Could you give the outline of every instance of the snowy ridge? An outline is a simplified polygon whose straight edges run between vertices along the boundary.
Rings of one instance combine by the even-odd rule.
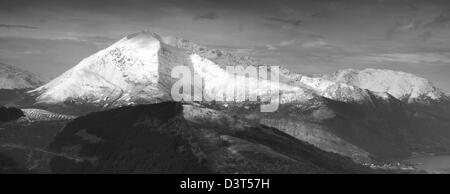
[[[19,69],[13,66],[1,63],[0,64],[0,89],[29,89],[38,87],[45,83],[45,80],[34,74],[24,70]]]
[[[254,99],[258,96],[263,97],[276,95],[272,91],[268,91],[267,88],[278,88],[282,93],[280,101],[282,103],[291,102],[295,100],[298,101],[303,101],[308,100],[314,97],[312,94],[308,94],[303,88],[292,86],[282,83],[278,83],[268,80],[259,80],[255,77],[235,76],[231,74],[210,60],[202,57],[196,54],[192,54],[190,57],[193,67],[195,73],[204,79],[205,85],[204,90],[207,98],[218,99],[218,96],[224,93],[229,94],[233,94],[234,89],[243,86],[248,85],[249,88],[248,93],[249,99]],[[247,84],[252,83],[254,84]]]
[[[176,66],[186,66],[199,77],[204,79],[204,88],[194,84],[194,88],[204,90],[204,99],[217,99],[218,95],[225,93],[231,93],[236,86],[247,85],[247,78],[238,75],[235,80],[232,75],[225,70],[225,66],[263,66],[259,61],[249,57],[243,57],[215,49],[209,49],[180,38],[163,37],[151,32],[145,31],[127,36],[109,47],[94,54],[84,59],[80,63],[47,84],[30,92],[38,95],[37,99],[38,103],[55,104],[70,101],[99,104],[105,107],[139,103],[153,103],[163,101],[172,100],[170,94],[172,84],[178,80],[171,77],[171,70]],[[409,102],[424,98],[432,100],[438,100],[446,95],[425,79],[410,74],[388,70],[382,70],[368,69],[359,71],[351,69],[339,71],[331,75],[315,76],[307,76],[291,72],[286,69],[281,68],[280,83],[250,78],[250,82],[259,85],[250,90],[250,96],[274,96],[266,90],[279,84],[281,95],[281,103],[300,101],[304,102],[320,96],[343,102],[365,102],[373,95],[385,100],[393,97]],[[193,100],[200,100],[197,96]]]
[[[247,83],[247,78],[237,75],[235,80],[230,82],[232,75],[225,71],[224,66],[230,65],[235,60],[242,61],[238,64],[248,65],[256,63],[256,60],[249,60],[226,53],[220,54],[214,50],[215,55],[212,59],[203,57],[211,51],[181,39],[169,39],[167,44],[159,35],[149,32],[143,32],[127,36],[111,46],[92,55],[83,60],[79,64],[45,85],[30,92],[38,95],[37,99],[38,103],[55,104],[71,101],[100,104],[104,106],[130,104],[137,102],[154,102],[171,100],[170,96],[171,86],[177,80],[170,77],[171,71],[175,66],[188,66],[197,75],[205,80],[205,99],[216,99],[219,94],[233,91],[235,86],[241,86]],[[306,93],[302,88],[281,83],[277,84],[267,80],[259,81],[254,78],[249,78],[251,83],[258,83],[262,89],[279,86],[283,94],[281,101],[286,102],[294,100],[306,100],[313,97]],[[250,96],[263,95],[274,95],[264,90],[249,90]]]
[[[369,96],[369,92],[373,95],[385,100],[387,100],[393,97],[408,103],[438,101],[444,101],[449,99],[449,95],[437,88],[430,82],[424,78],[419,77],[408,73],[390,70],[378,69],[366,69],[362,70],[348,69],[344,69],[328,75],[322,75],[308,76],[291,72],[287,70],[282,71],[284,77],[286,77],[288,83],[295,85],[305,86],[322,96],[335,100],[347,102],[361,102]]]
[[[202,57],[210,60],[218,65],[223,68],[227,66],[257,66],[266,65],[257,59],[247,56],[243,56],[237,55],[232,52],[216,49],[205,47],[194,43],[182,38],[176,37],[162,37],[162,39],[165,43],[174,47],[179,48],[185,50],[190,54],[195,53]]]
[[[419,101],[423,99],[438,100],[446,96],[441,90],[436,88],[432,83],[425,79],[408,73],[390,70],[374,69],[354,70],[356,69],[345,69],[337,72],[331,75],[324,76],[324,79],[330,80],[336,82],[343,83],[370,90],[376,92],[385,92],[390,94],[396,98],[402,100],[409,102]]]
[[[341,83],[334,82],[321,78],[317,78],[305,76],[300,78],[300,82],[306,85],[311,88],[317,92],[322,96],[332,99],[347,102],[359,102],[364,100],[368,96],[367,92],[359,88],[354,86]]]
[[[356,86],[329,80],[322,77],[312,76],[308,76],[293,72],[286,69],[281,69],[281,81],[286,83],[292,85],[304,88],[313,92],[320,96],[339,101],[346,102],[350,102],[363,103],[367,101],[370,95],[368,90],[363,89]],[[381,99],[386,100],[390,98],[387,93],[379,92],[369,92],[373,95]]]

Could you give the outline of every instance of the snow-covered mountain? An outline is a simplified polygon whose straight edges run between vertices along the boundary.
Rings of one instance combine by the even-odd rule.
[[[437,102],[449,100],[449,96],[440,89],[435,87],[431,82],[424,78],[411,74],[403,72],[384,69],[365,69],[361,70],[353,69],[343,69],[331,74],[309,76],[291,72],[286,70],[282,73],[289,81],[293,85],[302,85],[314,91],[320,95],[335,100],[345,102],[357,102],[364,103],[370,95],[372,95],[387,100],[394,98],[409,103]]]
[[[109,47],[94,54],[84,59],[80,63],[45,85],[30,92],[33,93],[39,93],[37,101],[41,103],[55,104],[70,100],[80,101],[94,103],[101,103],[107,105],[116,101],[123,101],[133,99],[156,99],[166,98],[164,90],[160,90],[159,79],[163,74],[158,72],[164,70],[159,68],[160,51],[161,47],[160,40],[157,35],[142,33],[128,36]]]
[[[34,74],[24,70],[20,69],[8,64],[0,63],[0,89],[29,89],[38,87],[44,84],[46,80]]]
[[[239,57],[226,52],[208,49],[178,38],[164,38],[152,32],[145,31],[140,33],[129,35],[111,46],[84,59],[80,63],[45,85],[30,92],[38,95],[37,102],[47,104],[58,104],[66,102],[89,103],[99,104],[104,107],[138,103],[151,103],[171,100],[171,87],[176,80],[170,76],[172,69],[177,66],[187,66],[195,75],[204,79],[204,99],[211,99],[216,98],[223,93],[233,91],[235,86],[241,85],[247,80],[242,76],[236,76],[235,81],[230,81],[235,76],[225,71],[224,67],[230,65],[256,65],[257,61],[247,57]],[[281,101],[288,101],[306,99],[310,99],[312,94],[305,93],[302,88],[281,83],[276,83],[285,94]],[[260,88],[266,88],[275,87],[271,81],[259,81]],[[270,95],[269,91],[251,90],[249,95]],[[256,78],[250,78],[252,82],[256,82]],[[203,86],[193,85],[197,87]]]
[[[409,73],[383,69],[366,69],[362,70],[350,69],[345,69],[334,73],[334,74],[322,76],[324,79],[335,82],[347,84],[372,91],[382,93],[388,93],[398,99],[407,102],[416,102],[426,100],[438,100],[446,98],[446,94],[441,90],[437,88],[428,80]]]
[[[41,103],[56,104],[68,101],[73,101],[83,103],[96,103],[105,106],[113,106],[145,102],[149,103],[171,100],[170,91],[172,85],[176,80],[170,77],[171,70],[176,66],[184,65],[188,67],[198,76],[204,79],[205,98],[215,98],[223,92],[232,91],[235,86],[243,84],[246,80],[238,76],[234,81],[230,81],[232,75],[225,70],[225,66],[236,65],[246,66],[250,65],[259,66],[263,64],[257,60],[214,49],[209,49],[180,38],[164,37],[147,31],[127,36],[109,47],[94,54],[84,59],[80,63],[47,84],[36,89],[31,92],[39,95],[37,101]],[[436,100],[445,97],[444,93],[425,79],[406,73],[389,70],[366,69],[362,70],[347,69],[329,75],[317,76],[308,76],[290,72],[285,69],[281,70],[280,89],[282,93],[282,102],[310,100],[317,95],[343,102],[365,102],[371,94],[385,100],[394,97],[405,102],[413,102],[419,99]],[[267,88],[274,84],[269,81],[259,82],[260,88]],[[249,95],[257,95],[265,91],[251,90]],[[259,81],[253,78],[253,82]]]
[[[413,151],[424,151],[443,149],[450,146],[450,132],[445,111],[436,112],[434,106],[426,109],[408,106],[408,102],[441,101],[449,98],[425,79],[410,74],[388,70],[343,70],[330,75],[310,76],[292,72],[282,68],[279,83],[267,80],[257,80],[253,77],[250,81],[258,84],[260,89],[250,91],[250,95],[274,95],[262,89],[278,85],[281,92],[280,109],[273,113],[262,113],[250,103],[212,103],[202,102],[201,104],[210,108],[220,110],[227,114],[239,116],[253,122],[276,128],[298,139],[309,143],[324,150],[347,156],[359,161],[367,161],[373,156],[386,158],[403,157]],[[84,59],[80,63],[47,84],[30,92],[36,95],[38,103],[53,105],[78,105],[91,104],[105,108],[109,108],[132,104],[153,103],[172,100],[171,91],[172,85],[178,80],[171,77],[171,72],[174,67],[185,66],[198,77],[204,80],[203,85],[193,84],[194,90],[203,89],[204,99],[216,98],[224,92],[234,90],[235,86],[243,85],[246,80],[241,75],[234,78],[224,67],[233,65],[248,66],[263,66],[258,60],[215,49],[209,49],[180,38],[163,37],[151,32],[142,32],[127,36],[109,47]]]

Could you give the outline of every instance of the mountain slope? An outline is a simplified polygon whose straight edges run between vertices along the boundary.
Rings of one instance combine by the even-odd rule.
[[[164,90],[159,89],[159,71],[163,70],[159,68],[158,61],[160,57],[160,52],[161,45],[157,35],[143,33],[127,36],[110,47],[95,54],[83,60],[77,65],[52,81],[45,85],[38,88],[31,92],[40,94],[36,101],[43,103],[53,104],[71,100],[78,101],[96,103],[108,106],[112,103],[128,101],[130,97],[137,100],[146,100],[150,99],[157,102],[159,98],[165,98]]]
[[[48,160],[55,153],[48,152],[46,148],[56,135],[73,117],[65,115],[61,115],[38,109],[21,109],[22,113],[18,119],[4,123],[0,123],[0,173],[49,173]]]
[[[30,89],[38,87],[44,84],[45,80],[34,74],[24,70],[22,70],[11,65],[0,63],[0,89]]]
[[[348,158],[342,157],[336,154],[328,153],[293,138],[275,129],[257,125],[253,125],[215,110],[209,109],[196,105],[183,105],[173,102],[165,102],[158,104],[119,108],[90,114],[76,119],[65,127],[56,137],[50,148],[57,152],[62,152],[63,156],[54,157],[50,163],[53,171],[59,173],[365,173],[376,172],[358,165]]]
[[[215,99],[224,92],[234,91],[234,87],[243,85],[246,80],[244,76],[236,76],[235,80],[231,81],[233,75],[224,70],[224,66],[235,61],[243,61],[237,64],[252,64],[257,63],[246,58],[242,59],[230,54],[216,52],[205,49],[180,39],[171,39],[165,40],[158,35],[150,32],[142,32],[127,36],[111,46],[88,57],[72,68],[47,84],[29,92],[36,96],[38,104],[56,105],[61,104],[65,105],[72,104],[91,104],[100,108],[114,107],[133,104],[150,103],[172,100],[171,87],[178,80],[171,77],[171,72],[175,67],[182,66],[189,68],[192,73],[199,77],[204,79],[204,99]],[[312,98],[314,94],[306,92],[302,88],[280,83],[279,87],[283,92],[282,101],[305,100]],[[276,84],[270,81],[258,81],[254,76],[250,82],[258,82],[261,88],[269,88]],[[259,94],[266,95],[274,95],[267,91],[261,90],[251,90],[249,95],[254,96]],[[193,83],[194,88],[202,87]]]
[[[27,71],[17,68],[13,66],[2,63],[0,63],[0,106],[28,107],[31,107],[35,101],[34,97],[27,95],[27,91],[38,87],[44,84],[47,80]]]

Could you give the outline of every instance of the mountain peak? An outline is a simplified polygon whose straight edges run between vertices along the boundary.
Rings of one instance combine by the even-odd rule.
[[[186,66],[192,70],[209,84],[204,86],[204,99],[220,96],[220,91],[231,92],[234,86],[242,85],[246,80],[241,76],[231,83],[226,79],[231,79],[232,75],[226,71],[225,66],[238,65],[246,66],[258,63],[248,58],[238,56],[215,49],[209,49],[180,38],[162,37],[155,33],[147,31],[138,33],[129,35],[110,46],[84,59],[78,64],[47,84],[32,91],[37,97],[36,102],[44,104],[59,104],[67,102],[71,104],[90,104],[104,108],[139,103],[151,103],[172,100],[171,87],[177,80],[170,75],[173,68],[179,66]],[[280,89],[290,92],[302,92],[300,88],[280,84]],[[298,99],[309,98],[309,95],[293,95],[282,99]],[[274,83],[264,81],[262,86],[269,86]],[[257,95],[259,90],[251,91],[251,95]]]
[[[102,104],[110,102],[123,101],[132,98],[150,97],[151,96],[157,98],[153,92],[158,90],[159,74],[159,61],[161,57],[160,49],[164,46],[160,36],[155,33],[147,31],[143,31],[135,34],[128,35],[112,45],[84,59],[78,64],[47,84],[36,89],[30,92],[39,94],[37,101],[52,104],[62,102],[68,100],[79,100]]]
[[[398,71],[383,69],[375,69],[369,68],[364,70],[352,69],[346,69],[338,71],[330,75],[323,76],[326,79],[337,82],[344,83],[377,92],[386,92],[399,99],[408,102],[427,99],[436,100],[441,98],[446,95],[439,89],[434,86],[431,82],[424,78],[408,73]]]
[[[171,77],[171,70],[176,66],[188,66],[209,83],[216,84],[209,88],[205,87],[206,93],[213,96],[217,93],[213,90],[227,88],[241,84],[240,82],[232,83],[226,81],[229,76],[225,70],[225,66],[259,66],[263,64],[256,60],[216,49],[211,49],[197,45],[185,39],[174,37],[163,37],[151,31],[142,31],[138,33],[128,35],[112,45],[84,59],[80,63],[47,84],[31,92],[38,94],[37,102],[56,104],[67,101],[79,101],[83,103],[92,103],[103,106],[119,105],[148,102],[152,103],[170,100],[170,87],[176,80]],[[308,77],[297,74],[291,74],[286,70],[282,70],[283,77],[281,90],[292,91],[298,96],[306,96],[305,99],[318,94],[325,97],[341,101],[364,101],[369,95],[368,90],[380,97],[385,98],[392,96],[398,99],[407,101],[414,100],[423,101],[440,99],[444,94],[425,79],[406,73],[389,70],[369,69],[360,70],[352,69],[345,69],[330,75]]]

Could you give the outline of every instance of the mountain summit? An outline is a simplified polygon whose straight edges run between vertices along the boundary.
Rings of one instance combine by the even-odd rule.
[[[68,102],[97,104],[104,107],[117,106],[139,103],[151,103],[172,100],[170,93],[171,87],[177,80],[171,77],[171,72],[175,66],[186,66],[196,75],[200,76],[208,85],[203,88],[205,98],[214,98],[221,92],[233,91],[235,86],[242,85],[245,80],[242,76],[230,83],[231,75],[224,68],[225,66],[236,65],[246,66],[251,65],[259,65],[258,61],[245,57],[236,56],[226,52],[202,47],[180,38],[163,37],[151,32],[145,31],[139,33],[128,35],[111,46],[88,57],[75,66],[47,84],[30,92],[38,95],[37,102],[47,104],[58,104]],[[280,89],[290,92],[299,93],[288,98],[299,98],[303,92],[301,88],[281,84]],[[260,88],[268,87],[273,83],[267,82],[260,82]],[[252,95],[256,95],[260,91],[251,91]],[[196,85],[193,87],[202,87]]]
[[[94,54],[84,59],[77,65],[67,71],[47,84],[36,89],[30,92],[39,94],[37,101],[42,103],[55,104],[67,101],[71,101],[95,103],[101,103],[107,105],[112,103],[133,100],[161,99],[165,98],[165,90],[161,90],[162,84],[158,84],[161,76],[164,76],[160,63],[171,63],[172,60],[176,60],[177,56],[164,57],[163,47],[168,48],[157,34],[146,32],[129,35],[125,37],[109,47]]]
[[[376,92],[386,92],[400,100],[408,102],[415,102],[425,100],[438,100],[443,98],[446,96],[444,92],[433,85],[430,81],[412,74],[390,70],[378,69],[366,69],[362,70],[350,69],[344,69],[346,70],[341,70],[333,74],[324,76],[324,79],[336,82],[343,83]]]

